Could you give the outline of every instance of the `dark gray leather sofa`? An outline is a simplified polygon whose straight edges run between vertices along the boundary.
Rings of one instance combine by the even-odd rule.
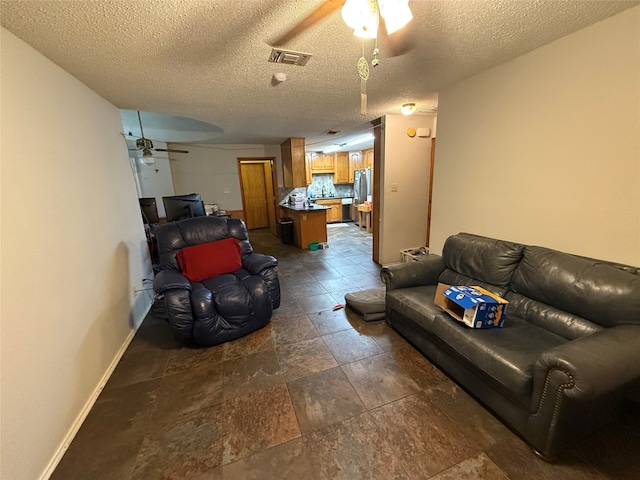
[[[382,274],[386,284],[386,319],[395,329],[529,443],[543,458],[554,459],[564,447],[576,442],[611,419],[625,395],[640,380],[640,272],[638,268],[576,256],[553,250],[462,233],[447,238],[442,255],[429,255],[420,261],[383,267]],[[453,285],[479,285],[509,300],[504,328],[471,329],[456,321],[433,303],[437,282]]]

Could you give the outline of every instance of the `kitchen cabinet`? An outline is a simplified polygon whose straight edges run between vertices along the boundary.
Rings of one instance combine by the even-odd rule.
[[[294,243],[298,248],[307,249],[310,242],[327,242],[327,233],[325,211],[320,209],[316,210],[306,210],[289,206],[281,206],[280,209],[281,216],[286,216],[292,219],[294,230]]]
[[[373,168],[374,164],[374,152],[372,147],[371,149],[363,150],[362,153],[362,164],[361,168]]]
[[[306,182],[307,186],[311,184],[313,180],[312,177],[312,173],[311,166],[312,162],[311,157],[311,152],[309,152],[305,154],[305,170]]]
[[[281,151],[283,170],[283,179],[284,187],[293,188],[302,187],[306,187],[305,160],[305,138],[290,138],[281,144]]]
[[[350,178],[349,171],[349,152],[339,152],[335,154],[335,166],[334,183],[339,184],[348,183]]]
[[[342,199],[316,199],[316,204],[325,206],[330,208],[326,212],[326,223],[334,223],[342,221]]]
[[[349,183],[355,183],[355,172],[356,171],[362,168],[362,155],[360,151],[353,151],[348,153],[349,155]]]
[[[312,173],[335,173],[335,156],[333,153],[329,154],[324,154],[320,152],[311,152],[312,157],[311,158],[311,169]]]

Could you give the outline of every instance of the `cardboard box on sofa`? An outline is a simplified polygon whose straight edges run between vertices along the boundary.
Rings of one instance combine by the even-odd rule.
[[[457,320],[472,328],[494,328],[503,326],[508,306],[508,301],[478,286],[450,286],[439,282],[436,292],[434,302]]]

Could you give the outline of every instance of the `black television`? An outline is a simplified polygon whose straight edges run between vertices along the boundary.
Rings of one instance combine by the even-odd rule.
[[[206,216],[204,205],[200,195],[195,193],[190,194],[162,197],[166,215],[166,221],[169,222],[180,220],[185,218],[189,218],[201,216]]]
[[[144,198],[139,198],[139,202],[144,224],[159,224],[159,219],[156,201],[156,197],[146,197]]]

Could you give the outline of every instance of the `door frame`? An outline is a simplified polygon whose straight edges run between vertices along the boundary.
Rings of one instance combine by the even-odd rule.
[[[272,201],[268,202],[267,208],[268,212],[269,226],[268,228],[273,235],[277,236],[277,225],[276,204],[278,196],[277,194],[278,190],[276,165],[275,164],[275,157],[237,157],[237,164],[243,213],[243,218],[245,215],[245,204],[246,204],[242,178],[242,172],[241,165],[244,163],[263,164],[266,168],[267,166],[270,173],[272,188]],[[267,195],[271,192],[266,191]]]

